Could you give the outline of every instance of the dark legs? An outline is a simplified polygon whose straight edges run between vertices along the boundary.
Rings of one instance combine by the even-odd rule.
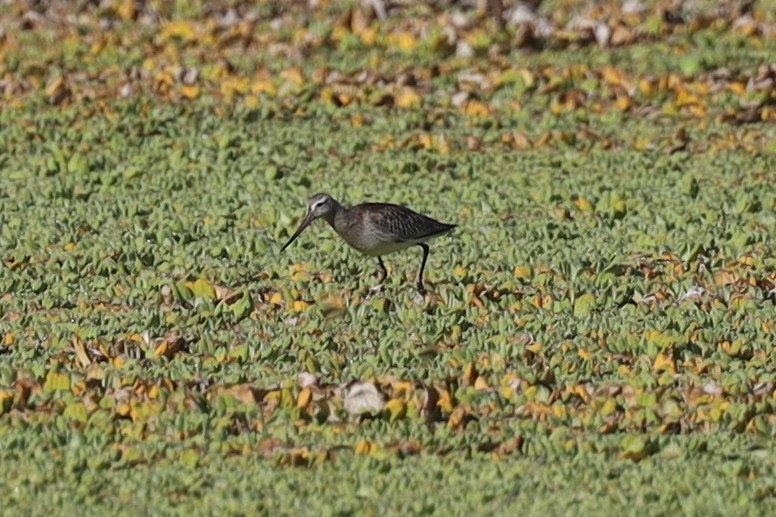
[[[377,256],[381,270],[378,280],[378,284],[382,284],[386,279],[388,275],[388,272],[380,256]]]
[[[429,253],[429,246],[423,242],[418,244],[423,250],[423,256],[421,266],[419,271],[416,285],[418,290],[422,294],[427,293],[423,284],[423,277],[424,271]]]
[[[430,250],[429,246],[425,243],[417,243],[423,250],[422,262],[417,276],[416,285],[417,289],[421,294],[425,294],[427,292],[424,286],[423,281],[424,272]],[[388,273],[387,269],[381,257],[377,256],[380,269],[377,286],[376,285],[368,289],[370,293],[376,293],[381,291],[383,282],[387,279]]]

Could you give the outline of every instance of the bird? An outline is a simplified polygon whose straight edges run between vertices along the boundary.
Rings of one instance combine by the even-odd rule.
[[[280,251],[285,251],[309,225],[319,218],[323,219],[353,248],[365,255],[377,257],[380,268],[378,283],[369,291],[379,291],[389,275],[381,256],[403,250],[415,245],[422,247],[423,255],[416,281],[416,288],[422,294],[426,293],[423,276],[430,249],[426,242],[430,239],[446,233],[456,228],[457,224],[446,224],[416,212],[404,206],[387,203],[363,203],[347,208],[327,193],[317,193],[309,199],[305,216],[298,228]]]

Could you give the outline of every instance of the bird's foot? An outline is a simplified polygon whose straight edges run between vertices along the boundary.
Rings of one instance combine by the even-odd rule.
[[[413,300],[416,304],[420,304],[424,302],[426,298],[429,293],[421,283],[416,284],[417,293]]]

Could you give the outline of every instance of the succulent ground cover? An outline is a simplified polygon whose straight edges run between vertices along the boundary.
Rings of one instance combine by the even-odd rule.
[[[89,506],[95,513],[422,514],[770,514],[776,507],[776,251],[776,2],[540,1],[537,10],[515,2],[329,2],[155,1],[41,2],[10,0],[0,4],[0,474],[4,512],[67,512]],[[391,276],[382,294],[366,296],[378,264],[348,248],[323,222],[313,225],[282,255],[278,251],[302,216],[306,198],[323,190],[350,204],[369,200],[402,203],[460,228],[432,243],[425,299],[412,290],[420,249],[386,257]]]

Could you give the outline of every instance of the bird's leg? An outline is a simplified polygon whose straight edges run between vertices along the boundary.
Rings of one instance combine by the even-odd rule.
[[[381,257],[377,256],[378,261],[381,269],[380,274],[378,280],[378,284],[381,284],[387,279],[388,273],[387,269],[384,264]]]
[[[380,256],[377,256],[381,271],[380,271],[377,285],[369,288],[369,293],[372,294],[377,293],[381,291],[383,286],[382,284],[386,279],[388,275],[388,272]]]
[[[423,250],[423,256],[421,266],[418,274],[417,281],[416,285],[418,290],[421,294],[425,294],[426,290],[423,284],[423,277],[424,271],[429,253],[429,246],[425,243],[420,243],[418,244]]]

